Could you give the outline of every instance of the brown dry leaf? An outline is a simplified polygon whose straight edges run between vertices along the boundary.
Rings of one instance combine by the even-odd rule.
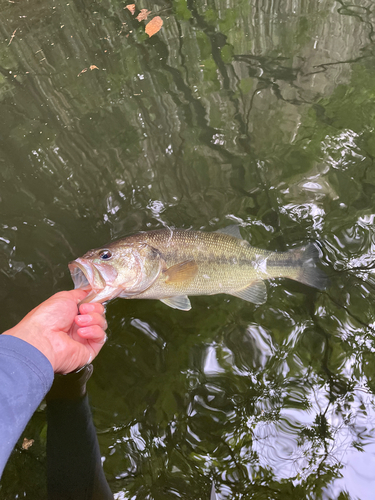
[[[25,437],[22,444],[22,449],[27,450],[31,447],[34,442],[34,439],[31,439],[29,440]]]
[[[148,15],[152,12],[145,9],[141,9],[141,10],[137,17],[135,18],[140,22],[144,20],[147,19]]]
[[[84,68],[77,76],[78,77],[82,75],[84,73],[88,71],[88,68]]]
[[[157,33],[161,28],[163,24],[163,20],[158,16],[156,16],[146,25],[145,30],[145,31],[149,36],[150,37]]]
[[[90,65],[90,70],[94,70],[95,69],[99,70],[99,68],[98,67],[94,65]]]
[[[129,10],[133,16],[135,13],[135,4],[129,4],[124,7]]]

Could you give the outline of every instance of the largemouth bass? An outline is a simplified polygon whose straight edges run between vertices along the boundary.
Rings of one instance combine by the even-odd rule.
[[[229,294],[256,304],[263,304],[267,298],[267,289],[263,280],[282,277],[289,278],[319,289],[325,289],[327,282],[326,274],[315,265],[318,259],[318,249],[312,244],[285,252],[272,252],[253,247],[243,239],[237,226],[230,226],[217,232],[206,232],[178,229],[166,229],[144,232],[115,241],[102,248],[91,250],[82,257],[70,263],[69,267],[75,287],[90,291],[83,302],[105,302],[116,297],[144,299],[158,299],[170,307],[186,311],[192,309],[188,296],[199,295]]]

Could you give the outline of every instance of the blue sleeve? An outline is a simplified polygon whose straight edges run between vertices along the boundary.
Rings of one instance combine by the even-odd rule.
[[[8,335],[0,335],[0,456],[0,478],[8,459],[17,441],[29,420],[52,385],[54,375],[52,366],[47,358],[37,349],[21,339]]]

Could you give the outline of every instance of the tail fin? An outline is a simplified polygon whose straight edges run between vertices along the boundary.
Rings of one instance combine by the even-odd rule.
[[[315,244],[311,243],[305,247],[302,257],[302,261],[301,271],[295,279],[307,285],[318,289],[323,290],[327,288],[329,284],[329,280],[325,272],[317,267],[317,263],[319,262],[320,258],[318,247]]]

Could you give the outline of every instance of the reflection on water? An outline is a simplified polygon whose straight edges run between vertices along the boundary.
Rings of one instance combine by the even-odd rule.
[[[374,275],[374,102],[373,3],[363,0],[350,4],[328,0],[307,2],[161,0],[137,5],[163,17],[163,29],[149,40],[143,27],[119,0],[23,3],[1,0],[0,19],[0,296],[3,307],[3,330],[11,326],[33,306],[57,290],[72,287],[66,263],[88,250],[122,235],[163,226],[213,230],[236,222],[252,245],[282,251],[317,239],[332,286],[324,293],[282,279],[268,283],[268,303],[257,307],[229,296],[192,297],[192,312],[174,311],[155,301],[114,301],[107,308],[110,339],[96,363],[89,390],[106,476],[116,498],[207,499],[214,484],[217,499],[264,498],[340,498],[372,499],[374,440]],[[43,405],[24,433],[36,443],[27,451],[16,448],[4,476],[0,490],[3,499],[45,496],[44,448],[45,418]]]

